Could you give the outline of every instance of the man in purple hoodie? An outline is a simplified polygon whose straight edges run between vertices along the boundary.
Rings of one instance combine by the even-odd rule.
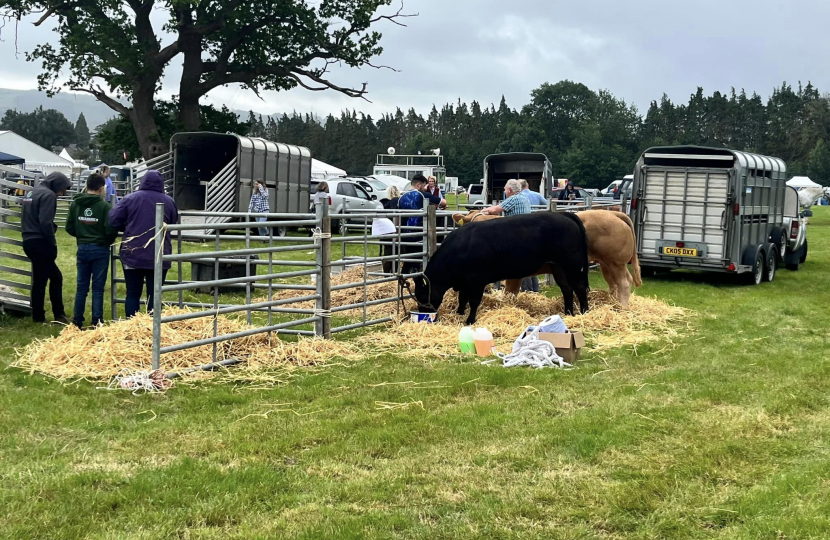
[[[124,241],[121,246],[120,255],[127,289],[125,307],[126,317],[131,317],[139,311],[142,293],[146,282],[148,312],[152,310],[155,248],[155,221],[156,203],[164,203],[164,223],[175,224],[178,220],[178,211],[173,199],[164,193],[164,179],[157,170],[149,170],[141,180],[139,190],[124,197],[109,214],[109,223],[112,228],[124,232]],[[172,251],[170,235],[166,234],[164,240],[163,253],[169,255]],[[171,265],[169,261],[163,264],[163,280]]]

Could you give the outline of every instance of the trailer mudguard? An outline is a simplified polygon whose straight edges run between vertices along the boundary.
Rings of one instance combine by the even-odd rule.
[[[751,267],[754,271],[754,265],[759,251],[762,252],[764,251],[764,245],[755,245],[753,246],[748,246],[746,247],[742,256],[742,265]],[[764,257],[766,254],[764,252]]]

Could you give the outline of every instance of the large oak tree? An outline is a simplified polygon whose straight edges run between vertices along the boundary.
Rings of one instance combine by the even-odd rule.
[[[367,90],[365,83],[358,88],[339,85],[331,80],[329,69],[335,63],[352,67],[373,66],[372,60],[382,52],[377,24],[384,21],[400,24],[402,9],[384,13],[393,0],[322,0],[314,3],[303,0],[162,0],[0,0],[0,16],[19,21],[29,17],[36,26],[54,19],[57,44],[42,44],[26,54],[28,61],[42,61],[43,71],[39,77],[39,88],[53,94],[63,88],[92,95],[131,121],[142,153],[147,158],[166,151],[166,141],[161,140],[154,116],[156,98],[165,70],[175,58],[183,64],[178,93],[178,121],[187,130],[198,130],[201,125],[199,99],[217,87],[236,83],[255,92],[300,87],[316,91],[333,90],[352,97],[365,97]],[[154,27],[152,13],[162,11],[168,21],[160,28]]]

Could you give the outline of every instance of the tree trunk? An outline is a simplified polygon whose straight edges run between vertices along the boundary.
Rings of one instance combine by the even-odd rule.
[[[130,111],[130,119],[134,128],[142,155],[148,160],[168,152],[167,143],[161,140],[154,116],[154,94],[152,86],[149,90],[141,89],[134,89],[132,107]]]
[[[199,131],[201,127],[201,121],[199,99],[200,99],[199,86],[203,69],[201,36],[192,31],[192,27],[184,27],[180,32],[178,41],[180,50],[183,54],[183,70],[180,82],[178,119],[183,128],[187,131]],[[189,13],[184,16],[189,18]]]

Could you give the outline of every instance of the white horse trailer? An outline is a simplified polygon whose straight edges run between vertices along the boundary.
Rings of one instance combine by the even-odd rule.
[[[783,225],[787,171],[785,163],[780,159],[725,149],[689,146],[651,148],[642,155],[635,167],[630,214],[635,226],[639,261],[647,274],[659,269],[674,269],[681,268],[748,275],[754,283],[773,279],[789,236]]]

